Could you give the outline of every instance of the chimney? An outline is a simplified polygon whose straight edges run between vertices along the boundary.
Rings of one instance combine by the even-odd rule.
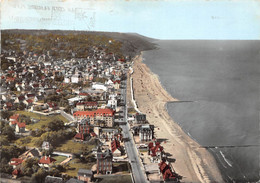
[[[47,160],[47,156],[45,154],[45,160]]]

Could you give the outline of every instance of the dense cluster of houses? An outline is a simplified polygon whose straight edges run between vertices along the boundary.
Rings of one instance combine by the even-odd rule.
[[[68,115],[72,117],[77,133],[74,137],[75,143],[80,143],[85,142],[93,138],[99,139],[101,144],[94,153],[97,160],[97,174],[109,174],[113,173],[112,167],[114,158],[124,156],[125,153],[122,141],[122,135],[120,130],[116,125],[116,113],[120,108],[122,98],[120,89],[121,87],[121,82],[125,77],[128,57],[120,58],[113,53],[107,53],[105,48],[93,46],[89,51],[87,58],[58,59],[51,56],[48,52],[41,55],[31,52],[24,51],[18,54],[14,51],[8,50],[2,50],[1,59],[7,60],[9,65],[6,69],[1,71],[1,91],[0,95],[1,103],[0,110],[9,111],[23,110],[44,115],[50,115],[64,112]],[[14,167],[13,175],[18,176],[21,172],[21,163],[30,158],[34,157],[38,159],[38,165],[43,168],[47,169],[56,163],[56,160],[50,156],[45,156],[37,148],[33,148],[16,158],[12,158],[9,164]],[[26,123],[20,120],[21,115],[16,113],[9,118],[9,125],[15,129],[16,134],[23,134],[27,132]],[[91,170],[79,169],[77,179],[70,179],[71,182],[81,181],[88,182],[93,179],[93,174]],[[48,150],[52,145],[45,141],[42,145],[42,150]],[[53,176],[47,176],[45,182],[54,180]]]
[[[121,79],[124,77],[125,73],[126,61],[130,61],[128,57],[124,59],[120,58],[113,53],[106,53],[105,48],[93,46],[89,51],[87,58],[73,58],[69,60],[59,59],[53,57],[46,53],[47,54],[38,55],[31,52],[24,51],[23,54],[17,54],[16,52],[8,50],[2,50],[1,59],[4,59],[11,63],[7,69],[1,71],[1,109],[6,110],[16,110],[18,105],[19,107],[27,109],[41,111],[46,113],[51,111],[58,110],[61,106],[57,101],[49,102],[44,101],[48,95],[59,95],[63,94],[69,104],[72,104],[77,110],[96,109],[98,104],[96,103],[86,103],[86,100],[81,100],[90,96],[94,100],[98,98],[101,100],[109,100],[107,106],[115,109],[117,105],[116,101],[117,97],[114,91],[120,88]],[[74,97],[67,99],[68,95],[74,95]],[[64,89],[68,86],[73,86],[68,89]]]

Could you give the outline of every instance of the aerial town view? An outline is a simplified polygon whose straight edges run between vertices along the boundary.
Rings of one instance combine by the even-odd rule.
[[[81,182],[113,182],[120,179],[121,182],[146,182],[150,180],[160,181],[167,180],[179,181],[183,178],[174,169],[171,164],[176,160],[168,157],[164,147],[166,141],[160,138],[156,139],[155,132],[155,125],[150,124],[146,117],[146,114],[139,111],[134,100],[133,84],[130,78],[134,71],[132,62],[137,58],[120,51],[123,43],[105,35],[64,32],[40,31],[2,31],[1,38],[1,66],[2,70],[1,81],[2,97],[1,116],[1,168],[2,178],[31,182]]]
[[[13,0],[1,2],[1,40],[0,125],[0,183],[87,183],[91,182],[106,183],[168,183],[255,182],[259,181],[259,104],[259,63],[259,39],[251,28],[247,35],[231,26],[224,29],[218,22],[211,27],[206,23],[209,15],[211,21],[220,21],[232,20],[242,26],[244,22],[236,22],[240,12],[233,6],[236,2],[223,0],[219,5],[217,1],[204,2],[197,4],[192,1],[181,2],[177,1],[102,1],[98,2],[67,0],[45,0],[41,2]],[[246,16],[255,15],[255,0],[237,1],[236,7],[250,10]],[[188,31],[194,19],[184,13],[183,8],[199,18],[206,31],[193,26],[195,33]],[[223,6],[230,10],[232,15],[226,15]],[[214,26],[219,26],[217,32],[212,31]],[[184,18],[177,22],[176,16]],[[205,12],[197,15],[198,10]]]

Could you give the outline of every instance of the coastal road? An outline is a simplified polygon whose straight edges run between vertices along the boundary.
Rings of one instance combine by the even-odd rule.
[[[143,167],[140,161],[135,143],[134,142],[130,129],[130,125],[128,123],[124,124],[126,123],[123,124],[119,126],[122,128],[124,138],[128,140],[125,141],[125,147],[128,157],[130,163],[132,168],[132,171],[135,183],[144,183],[148,182],[144,173],[145,173],[143,169],[141,168]],[[124,96],[124,98],[123,100],[125,105],[124,106],[124,120],[122,121],[126,122],[127,120],[127,113],[126,94],[126,87],[123,89],[122,90],[122,96]],[[124,84],[126,85],[126,83]]]

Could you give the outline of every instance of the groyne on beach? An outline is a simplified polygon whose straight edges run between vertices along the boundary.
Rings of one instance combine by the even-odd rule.
[[[133,88],[134,98],[138,104],[138,109],[147,116],[149,123],[155,125],[155,134],[156,138],[164,141],[163,147],[169,158],[172,158],[176,160],[173,164],[175,171],[183,177],[183,182],[223,182],[223,180],[214,158],[205,148],[201,148],[199,144],[188,136],[177,123],[175,123],[168,113],[166,107],[167,102],[178,102],[178,100],[172,97],[162,86],[157,76],[151,72],[149,68],[142,62],[142,54],[135,56],[133,68],[134,72],[131,76],[133,79]]]

